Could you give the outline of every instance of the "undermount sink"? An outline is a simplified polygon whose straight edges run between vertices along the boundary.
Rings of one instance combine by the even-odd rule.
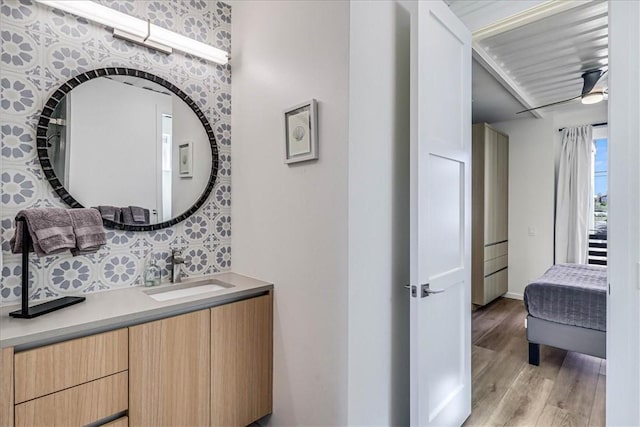
[[[156,301],[166,301],[191,296],[212,292],[221,291],[233,287],[233,285],[228,284],[215,280],[206,280],[197,282],[172,285],[158,289],[152,289],[143,292]]]

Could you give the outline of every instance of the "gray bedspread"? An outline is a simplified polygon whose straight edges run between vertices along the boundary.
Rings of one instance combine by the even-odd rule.
[[[524,302],[529,314],[540,319],[602,331],[606,331],[606,304],[607,272],[606,267],[574,264],[559,264],[553,266],[538,279],[526,286],[524,294]]]

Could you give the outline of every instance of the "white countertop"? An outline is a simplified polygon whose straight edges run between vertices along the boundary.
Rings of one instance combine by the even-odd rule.
[[[233,286],[227,289],[164,301],[156,301],[144,292],[174,286],[173,283],[150,288],[141,286],[82,295],[86,297],[86,301],[31,319],[10,318],[9,313],[20,309],[20,305],[0,307],[0,348],[16,346],[18,350],[35,347],[78,337],[129,326],[218,305],[241,299],[273,289],[273,284],[230,272],[226,272],[208,276],[184,280],[181,284],[213,279]]]

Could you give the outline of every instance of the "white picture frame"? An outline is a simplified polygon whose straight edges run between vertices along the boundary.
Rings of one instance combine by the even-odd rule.
[[[193,145],[192,141],[187,141],[178,145],[178,173],[181,178],[193,178]]]
[[[318,141],[317,118],[317,101],[314,99],[297,105],[288,109],[284,110],[284,164],[290,164],[318,159]]]

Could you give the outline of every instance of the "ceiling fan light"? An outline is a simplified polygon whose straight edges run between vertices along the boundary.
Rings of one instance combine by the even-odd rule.
[[[591,92],[587,94],[583,95],[581,100],[582,104],[595,104],[600,102],[604,99],[604,95],[603,92],[595,91],[597,92]]]

